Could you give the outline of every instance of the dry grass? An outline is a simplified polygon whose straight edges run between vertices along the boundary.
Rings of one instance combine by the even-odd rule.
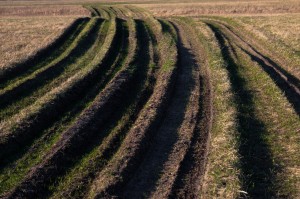
[[[295,50],[296,51],[300,51],[300,14],[294,14],[292,15],[267,16],[264,16],[238,17],[234,18],[236,20],[244,24],[245,26],[248,25],[248,29],[257,32],[258,36],[263,37],[274,40],[279,40],[287,46]]]
[[[188,16],[211,15],[236,14],[267,14],[290,13],[300,13],[300,1],[286,1],[282,2],[278,1],[231,1],[227,2],[223,1],[214,1],[212,2],[184,3],[170,3],[148,4],[135,4],[149,10],[156,16]]]
[[[262,16],[236,17],[230,18],[242,25],[246,31],[252,32],[259,39],[263,41],[267,45],[271,45],[275,50],[277,54],[281,54],[285,59],[289,59],[290,63],[285,65],[293,65],[286,68],[294,75],[300,79],[300,70],[299,66],[300,60],[300,14],[286,14],[288,15],[268,16]]]
[[[1,29],[0,32],[0,55],[1,53],[0,62],[0,68],[20,61],[35,53],[39,49],[45,47],[61,34],[63,30],[77,18],[83,16],[89,16],[89,11],[84,8],[80,5],[52,5],[50,6],[0,6],[0,25]]]
[[[23,16],[21,17],[28,16],[78,16],[88,16],[90,12],[86,9],[79,5],[66,5],[60,6],[62,5],[55,5],[47,6],[41,5],[35,6],[30,5],[26,6],[4,6],[0,7],[0,16]]]
[[[18,62],[35,53],[39,49],[46,46],[52,42],[56,38],[61,34],[64,29],[74,21],[76,17],[28,17],[24,18],[16,17],[0,17],[0,44],[0,55],[1,53],[0,62],[0,68],[4,67],[13,63]]]

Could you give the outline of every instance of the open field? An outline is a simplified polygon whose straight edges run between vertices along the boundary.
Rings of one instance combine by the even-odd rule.
[[[299,2],[261,1],[191,1],[188,5],[170,1],[164,3],[151,1],[140,2],[134,1],[120,2],[107,6],[100,0],[100,4],[85,4],[85,8],[78,6],[76,1],[57,1],[57,3],[70,5],[44,7],[36,1],[19,1],[15,7],[3,2],[1,22],[3,26],[3,52],[11,51],[1,63],[5,63],[0,70],[0,198],[192,198],[300,198],[300,124],[299,19],[300,7]],[[12,38],[19,32],[25,38],[22,42]],[[6,58],[14,52],[19,54]],[[51,4],[47,0],[41,4]],[[49,21],[42,27],[43,21]],[[12,47],[24,44],[24,47]]]
[[[271,16],[267,16],[237,17],[231,18],[243,26],[246,31],[251,31],[256,38],[261,40],[260,42],[270,46],[271,48],[275,49],[277,54],[281,54],[289,62],[285,64],[291,66],[289,71],[299,79],[300,77],[300,69],[299,65],[300,61],[300,14],[286,14],[285,15]]]
[[[235,14],[252,15],[259,14],[263,14],[296,13],[300,12],[300,1],[283,1],[281,2],[263,1],[218,1],[212,2],[188,3],[168,3],[146,4],[134,4],[147,9],[157,16],[193,16],[193,17],[201,15],[214,15]]]
[[[0,41],[1,45],[0,47],[1,59],[0,66],[1,68],[7,66],[25,59],[29,56],[34,54],[37,50],[42,48],[48,45],[54,41],[64,30],[68,26],[74,21],[76,17],[38,17],[40,18],[32,17],[21,18],[19,17],[1,17],[0,22],[1,29],[0,32]]]
[[[24,6],[18,5],[20,6],[6,6],[0,7],[0,15],[1,17],[6,16],[20,16],[24,17],[33,16],[66,16],[81,17],[79,16],[89,15],[89,12],[81,6],[79,5],[62,5],[64,6],[58,5],[51,5],[45,6],[41,5],[31,6],[33,5],[28,6]]]
[[[46,47],[59,37],[64,30],[78,17],[89,16],[89,12],[81,6],[53,6],[10,6],[0,7],[0,44],[1,42],[0,51],[1,56],[0,61],[0,68],[6,67],[34,55],[39,49]]]

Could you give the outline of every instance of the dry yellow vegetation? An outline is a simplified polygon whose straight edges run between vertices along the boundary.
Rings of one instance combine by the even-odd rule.
[[[88,16],[89,12],[81,6],[56,6],[52,5],[47,7],[43,6],[4,6],[0,7],[0,49],[1,58],[0,59],[0,68],[1,68],[22,60],[34,54],[40,49],[53,42],[63,31],[66,28],[77,18],[81,16]]]
[[[15,17],[0,17],[0,28],[1,26],[0,35],[0,52],[1,56],[0,61],[0,67],[4,67],[8,65],[13,63],[18,62],[35,53],[39,49],[48,45],[49,44],[62,33],[65,28],[74,21],[75,17],[29,17],[25,18]]]
[[[300,13],[300,1],[238,1],[230,0],[232,1],[195,1],[191,3],[174,3],[140,4],[136,4],[136,5],[147,9],[157,16],[188,16],[211,15],[237,14],[244,14],[242,15],[251,14],[267,14],[290,13]]]
[[[62,5],[64,6],[58,5],[46,5],[48,6],[40,5],[35,5],[37,6],[29,5],[21,6],[17,5],[19,6],[4,6],[0,7],[0,15],[1,17],[6,16],[54,16],[70,16],[77,17],[85,15],[89,15],[89,12],[81,6],[79,5]]]
[[[292,74],[299,78],[300,78],[300,70],[299,66],[300,60],[300,14],[282,14],[284,15],[266,16],[242,16],[230,17],[230,19],[238,23],[242,26],[249,32],[252,32],[254,36],[261,40],[266,45],[270,46],[275,49],[274,53],[282,56],[278,59],[281,59],[285,61],[284,67]]]

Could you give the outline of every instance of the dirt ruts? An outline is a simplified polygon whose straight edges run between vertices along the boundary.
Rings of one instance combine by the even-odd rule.
[[[62,84],[46,93],[38,95],[38,100],[34,104],[26,105],[19,113],[22,117],[10,123],[3,122],[5,132],[1,136],[0,148],[5,152],[0,152],[0,158],[4,158],[6,154],[17,155],[6,162],[0,174],[0,180],[4,179],[6,188],[2,189],[1,198],[117,198],[196,198],[201,188],[202,177],[205,169],[212,118],[212,97],[207,58],[192,27],[181,19],[157,19],[140,9],[128,6],[87,6],[92,16],[90,27],[81,22],[83,28],[90,31],[86,35],[90,41],[87,52],[79,55],[70,51],[71,58],[75,60],[73,68],[62,75]],[[28,82],[24,71],[24,83],[20,80],[20,87],[15,83],[13,90],[8,92],[6,101],[15,96],[26,99],[19,94],[24,88],[33,87],[38,91],[41,82],[56,81],[60,76],[60,71],[52,74],[56,67],[49,65],[49,69],[38,68],[36,64],[37,69]],[[20,181],[8,180],[6,176],[15,169],[7,168],[15,164],[18,171]],[[73,32],[76,41],[81,33]],[[39,157],[29,156],[36,150]],[[80,47],[75,43],[71,48],[75,50]],[[58,129],[45,131],[56,125]],[[23,164],[26,160],[30,161],[27,167]],[[22,148],[23,152],[18,153],[18,148]],[[69,117],[68,122],[62,122]],[[84,46],[84,39],[80,44]],[[60,111],[60,118],[56,117]],[[61,63],[58,68],[63,68]],[[98,25],[94,27],[96,20]]]
[[[157,197],[158,196],[164,198],[168,196],[172,186],[181,158],[184,157],[186,149],[189,145],[196,124],[199,107],[199,93],[200,89],[199,72],[199,67],[191,51],[191,47],[186,39],[182,34],[182,30],[180,31],[176,27],[179,37],[178,46],[179,52],[178,71],[178,75],[173,93],[171,97],[162,122],[156,131],[155,136],[147,152],[143,161],[128,184],[124,189],[125,190],[124,197],[127,198],[139,198],[143,196]]]

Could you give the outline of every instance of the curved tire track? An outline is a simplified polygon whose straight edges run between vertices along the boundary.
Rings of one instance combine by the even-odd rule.
[[[154,88],[154,92],[147,103],[145,108],[141,112],[138,117],[133,126],[127,134],[119,150],[105,168],[105,169],[101,171],[92,186],[88,196],[90,198],[94,198],[111,197],[120,194],[123,184],[127,182],[136,166],[141,160],[144,152],[147,150],[151,136],[159,123],[161,119],[161,115],[164,110],[169,99],[171,90],[172,90],[176,73],[176,67],[173,65],[167,66],[171,68],[164,68],[166,67],[163,63],[162,66],[158,73],[157,82]],[[177,53],[173,52],[171,59],[174,60]],[[112,177],[111,173],[115,173]]]
[[[199,68],[192,53],[189,45],[182,33],[176,28],[179,37],[178,46],[179,51],[178,74],[173,93],[168,104],[168,108],[166,109],[165,116],[157,131],[150,147],[142,163],[129,183],[125,188],[125,198],[140,198],[146,195],[149,195],[154,198],[158,197],[165,198],[167,197],[174,181],[174,175],[178,167],[181,157],[184,157],[185,151],[186,151],[193,133],[196,123],[199,106],[199,87],[200,85],[198,72]],[[156,193],[151,193],[154,189]]]

